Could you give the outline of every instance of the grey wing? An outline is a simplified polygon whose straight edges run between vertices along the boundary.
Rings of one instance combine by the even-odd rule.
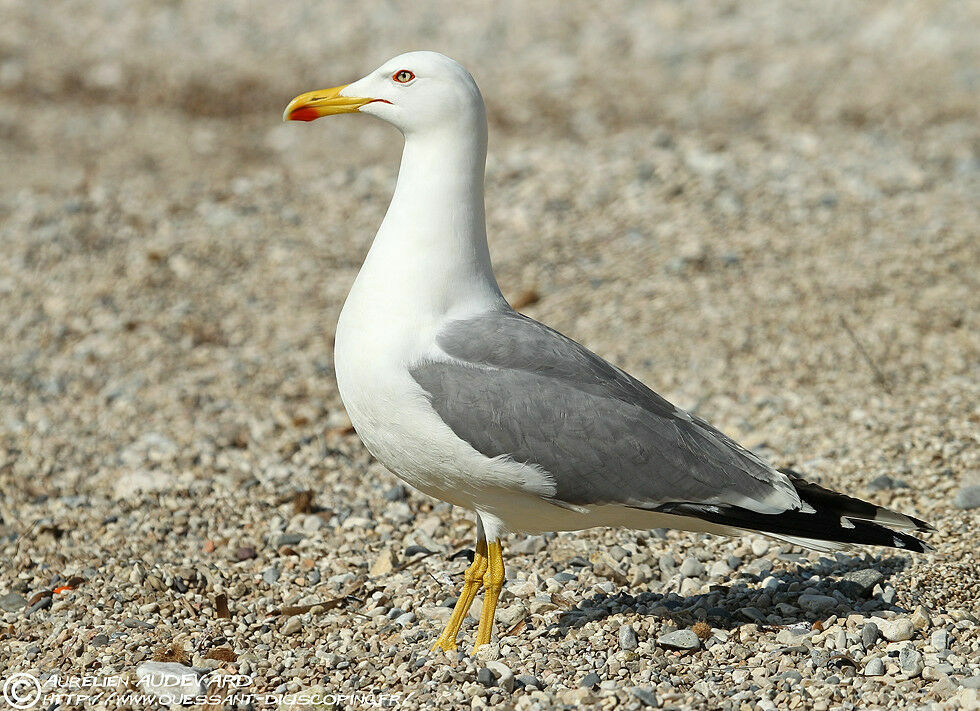
[[[800,499],[789,479],[706,423],[677,408],[638,381],[570,339],[514,311],[501,311],[451,323],[436,340],[449,359],[428,359],[412,366],[411,374],[428,395],[435,410],[457,436],[488,457],[505,457],[542,468],[555,479],[554,501],[577,505],[615,503],[648,508],[671,501],[737,505],[763,514],[801,508]]]

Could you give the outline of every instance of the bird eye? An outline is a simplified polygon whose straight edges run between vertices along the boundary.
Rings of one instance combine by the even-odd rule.
[[[407,83],[415,79],[414,73],[408,70],[403,70],[398,71],[392,75],[392,79],[396,82],[401,83]]]

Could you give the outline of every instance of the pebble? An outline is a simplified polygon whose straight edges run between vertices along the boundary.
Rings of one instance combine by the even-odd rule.
[[[547,548],[547,539],[543,536],[528,536],[520,540],[516,541],[509,546],[509,551],[514,554],[518,554],[531,555],[539,553]]]
[[[622,625],[619,630],[619,634],[618,636],[620,648],[627,651],[635,650],[638,646],[638,641],[637,634],[631,625]]]
[[[399,483],[386,490],[383,496],[384,499],[389,502],[398,502],[404,500],[407,496],[407,490],[405,486]]]
[[[968,510],[980,508],[980,485],[963,486],[957,493],[953,502],[957,508]]]
[[[838,605],[838,601],[834,597],[816,594],[806,594],[798,596],[797,603],[803,608],[815,612],[823,612],[834,608]]]
[[[900,650],[899,657],[899,662],[903,672],[909,676],[914,677],[920,675],[924,667],[923,655],[918,651],[911,647],[906,647]]]
[[[283,546],[295,546],[302,542],[304,538],[303,534],[299,533],[284,533],[279,536],[275,547],[279,548]]]
[[[924,630],[932,626],[932,622],[928,611],[922,606],[918,606],[911,616],[910,620],[915,630]]]
[[[27,603],[26,597],[16,593],[8,593],[0,597],[0,609],[1,609],[7,612],[16,612],[25,607]]]
[[[864,674],[867,676],[880,676],[884,674],[884,665],[881,658],[875,657],[870,660],[864,667]]]
[[[770,543],[766,538],[756,538],[751,545],[751,552],[757,557],[764,556],[769,551]]]
[[[386,575],[392,572],[397,564],[397,560],[394,551],[390,549],[385,549],[376,557],[369,570],[369,576],[376,577]]]
[[[709,575],[712,577],[728,578],[732,574],[733,570],[727,562],[723,560],[719,560],[712,564],[709,570]]]
[[[590,672],[582,678],[580,685],[582,687],[591,689],[597,687],[601,681],[599,675],[594,672]]]
[[[903,488],[908,488],[909,486],[905,480],[887,475],[881,475],[872,480],[867,487],[872,491],[878,491]]]
[[[53,602],[51,594],[39,599],[27,608],[24,613],[25,617],[29,617],[38,611],[47,609],[51,607]]]
[[[240,561],[244,561],[252,559],[256,557],[257,553],[254,547],[247,546],[243,546],[236,549],[235,557]]]
[[[302,622],[299,615],[294,615],[287,619],[282,628],[282,635],[291,635],[299,632],[302,628]]]
[[[689,630],[677,630],[657,637],[657,644],[668,649],[685,650],[695,650],[699,649],[701,645],[701,641],[693,631]]]
[[[486,662],[486,666],[493,674],[496,680],[496,685],[508,692],[513,692],[515,685],[515,676],[509,667],[505,664],[495,660]]]
[[[686,557],[682,563],[679,570],[680,574],[689,578],[698,578],[704,575],[705,570],[704,566],[697,558],[691,557]]]
[[[884,574],[875,569],[868,568],[849,572],[842,576],[840,584],[838,586],[842,593],[850,597],[867,597],[871,592],[875,586],[880,584],[885,578]]]
[[[660,707],[660,701],[652,688],[636,687],[632,687],[630,690],[630,694],[635,698],[640,701],[642,705],[654,708]]]
[[[910,619],[906,618],[896,618],[898,619],[882,621],[879,625],[882,635],[887,641],[894,642],[907,641],[914,635],[914,628]]]
[[[863,646],[867,649],[871,648],[875,644],[880,633],[880,630],[877,624],[873,622],[867,622],[862,626],[861,633],[861,638]]]
[[[799,641],[813,633],[809,628],[801,626],[793,626],[779,631],[776,636],[776,641],[781,644],[796,645]]]
[[[270,585],[274,584],[278,581],[280,577],[280,573],[279,569],[273,566],[266,569],[262,574],[262,578],[265,583]]]
[[[948,649],[949,641],[949,636],[947,630],[943,629],[940,629],[933,632],[930,638],[930,645],[937,651],[943,651]]]
[[[539,679],[533,675],[527,674],[517,675],[515,681],[525,688],[532,687],[539,689],[543,689],[543,685]]]

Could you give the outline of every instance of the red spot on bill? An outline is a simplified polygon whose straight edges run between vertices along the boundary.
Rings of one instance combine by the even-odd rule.
[[[320,117],[320,114],[313,108],[305,107],[301,107],[292,111],[289,115],[289,120],[302,121],[312,121]]]

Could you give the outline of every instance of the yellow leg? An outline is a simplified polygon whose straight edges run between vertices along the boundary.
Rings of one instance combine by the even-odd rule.
[[[440,648],[445,651],[450,651],[456,649],[456,638],[460,628],[474,600],[477,593],[484,582],[484,578],[488,568],[488,548],[486,540],[478,540],[473,562],[464,575],[464,584],[452,614],[445,628],[433,646],[433,650]]]
[[[483,579],[483,585],[485,590],[483,605],[473,652],[481,646],[490,642],[492,633],[495,611],[505,575],[501,545],[499,539],[490,543],[488,547],[488,564]]]

